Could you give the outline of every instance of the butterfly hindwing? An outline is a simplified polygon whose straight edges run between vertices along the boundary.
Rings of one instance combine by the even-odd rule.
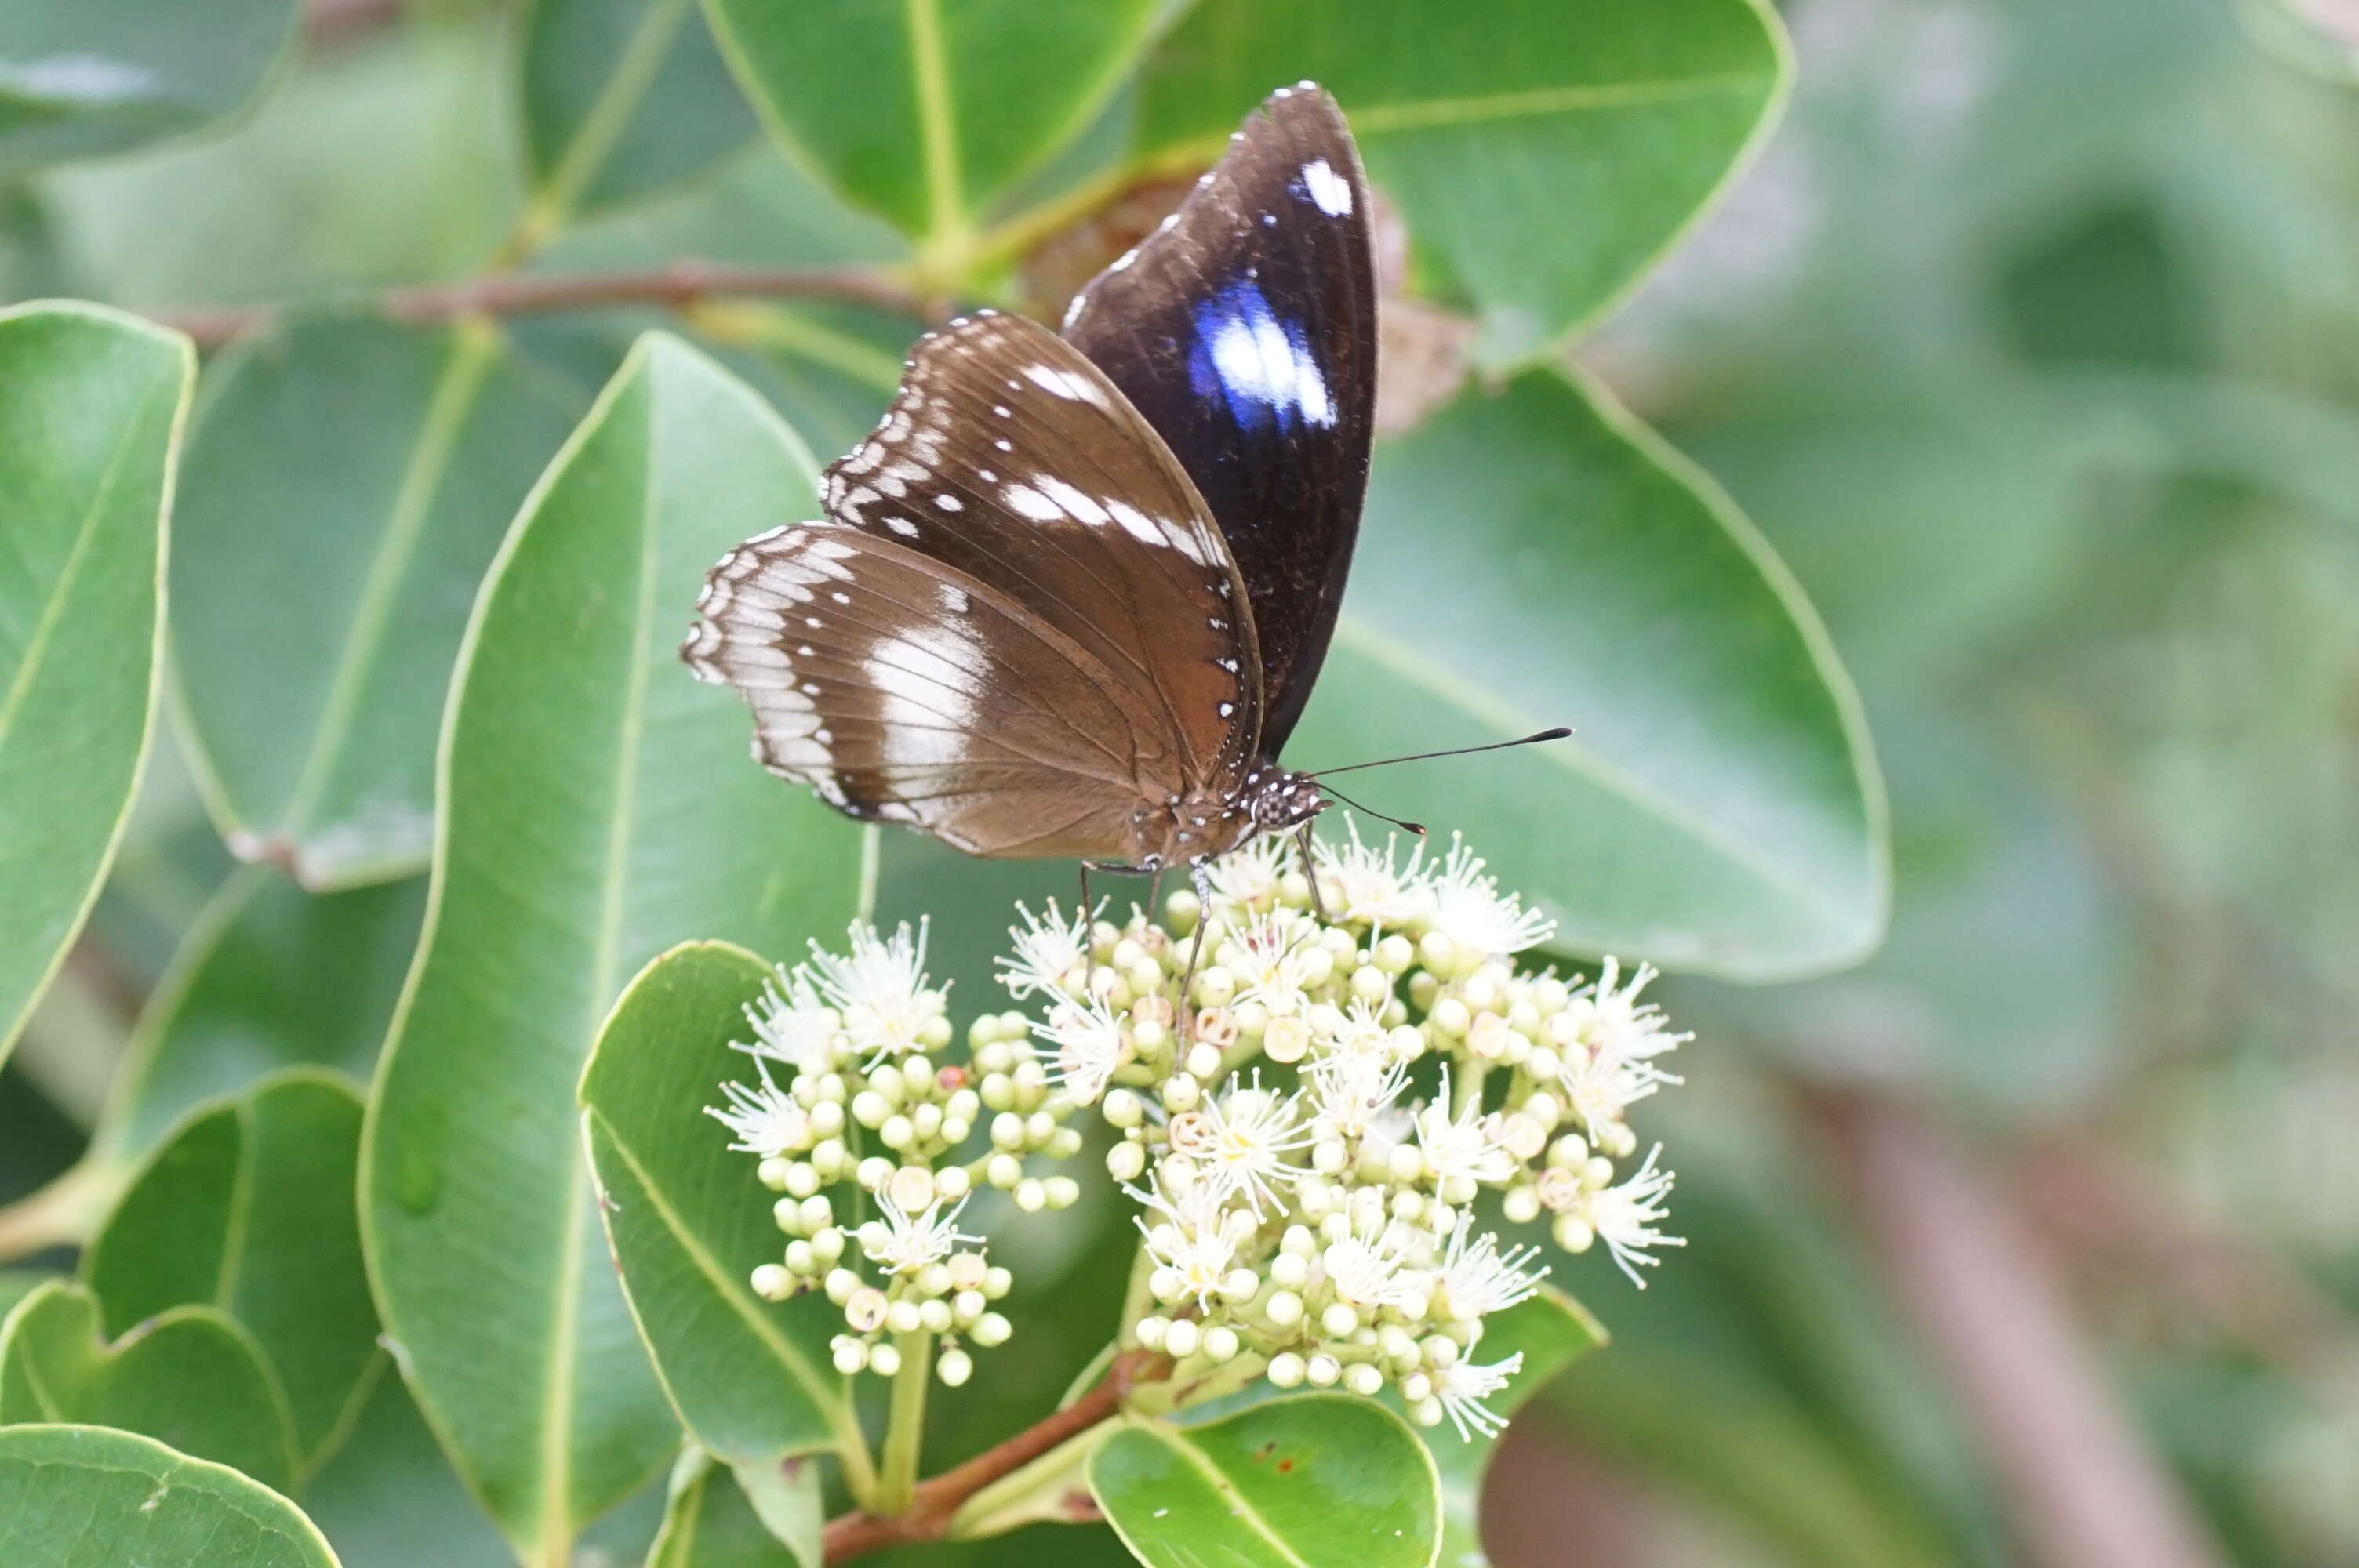
[[[740,546],[711,571],[683,654],[700,677],[735,685],[756,713],[755,756],[773,772],[811,785],[831,804],[856,818],[918,827],[972,854],[1121,857],[1128,851],[1127,820],[1138,798],[1137,738],[1118,700],[1119,686],[1098,661],[993,589],[908,547],[832,522],[781,528]]]
[[[1277,92],[1245,124],[1223,158],[1168,222],[1082,292],[1068,314],[1063,335],[1098,366],[1162,438],[1212,511],[1241,570],[1254,614],[1263,670],[1262,754],[1275,756],[1306,704],[1334,626],[1364,496],[1375,402],[1377,308],[1364,176],[1342,114],[1327,93],[1308,85]]]

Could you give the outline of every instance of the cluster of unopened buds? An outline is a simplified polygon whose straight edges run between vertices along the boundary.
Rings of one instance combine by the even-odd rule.
[[[1577,1253],[1601,1242],[1635,1282],[1658,1247],[1680,1244],[1659,1228],[1673,1178],[1651,1150],[1631,1173],[1616,1170],[1637,1148],[1625,1113],[1671,1078],[1658,1060],[1683,1041],[1640,996],[1654,972],[1605,963],[1591,983],[1518,969],[1514,956],[1548,939],[1550,924],[1498,887],[1462,844],[1439,858],[1362,843],[1354,831],[1348,845],[1318,848],[1315,890],[1289,839],[1265,839],[1212,869],[1209,908],[1191,892],[1174,893],[1158,924],[1138,914],[1124,925],[1027,915],[1003,977],[1016,997],[1048,1002],[1038,1034],[1060,1092],[1091,1102],[1120,1134],[1106,1164],[1141,1204],[1145,1246],[1129,1336],[1176,1361],[1175,1381],[1235,1387],[1257,1374],[1280,1388],[1339,1385],[1366,1396],[1394,1387],[1419,1424],[1451,1421],[1462,1435],[1497,1430],[1485,1400],[1519,1369],[1520,1357],[1479,1360],[1484,1320],[1539,1289],[1537,1249],[1504,1247],[1474,1217],[1486,1193],[1512,1224],[1549,1219],[1557,1244]]]
[[[1659,1059],[1684,1040],[1641,995],[1654,973],[1605,961],[1593,981],[1518,968],[1516,956],[1548,940],[1552,925],[1498,887],[1462,844],[1440,856],[1362,843],[1356,831],[1304,868],[1291,839],[1266,838],[1212,868],[1208,901],[1187,890],[1123,923],[1025,910],[1001,978],[1014,999],[1043,1011],[986,1014],[969,1029],[965,1064],[940,1061],[951,1038],[943,993],[925,984],[922,936],[853,928],[850,951],[781,971],[752,1021],[757,1082],[727,1084],[719,1117],[759,1163],[788,1243],[752,1281],[771,1300],[820,1289],[844,1312],[833,1357],[842,1371],[898,1372],[911,1335],[940,1336],[939,1376],[956,1386],[973,1372],[963,1344],[1000,1344],[1008,1277],[958,1225],[972,1190],[999,1187],[1025,1212],[1068,1207],[1081,1194],[1071,1177],[1030,1173],[1027,1160],[1077,1152],[1076,1112],[1093,1106],[1114,1132],[1105,1168],[1141,1205],[1142,1247],[1123,1331],[1126,1341],[1169,1357],[1174,1388],[1339,1386],[1369,1397],[1393,1388],[1417,1422],[1488,1434],[1499,1422],[1485,1402],[1520,1368],[1520,1356],[1482,1360],[1484,1321],[1541,1289],[1537,1247],[1506,1245],[1476,1217],[1492,1207],[1512,1226],[1541,1222],[1569,1252],[1602,1245],[1635,1283],[1675,1238],[1660,1229],[1673,1175],[1638,1149],[1625,1113],[1672,1078]]]
[[[831,1344],[838,1370],[896,1376],[911,1342],[942,1346],[932,1366],[945,1385],[962,1385],[973,1371],[966,1344],[989,1348],[1006,1341],[1012,1325],[993,1305],[1011,1289],[1010,1271],[989,1262],[983,1238],[958,1228],[977,1187],[1002,1188],[1023,1212],[1069,1207],[1081,1195],[1071,1176],[1029,1174],[1027,1159],[1064,1160],[1081,1149],[1081,1132],[1064,1124],[1074,1106],[1051,1089],[1021,1013],[984,1015],[971,1026],[963,1061],[947,1060],[952,1038],[945,991],[927,983],[924,934],[903,926],[888,937],[855,924],[844,956],[814,948],[809,962],[777,971],[760,1003],[747,1010],[756,1081],[723,1084],[727,1104],[711,1111],[736,1137],[732,1147],[758,1156],[758,1180],[777,1195],[773,1212],[788,1239],[781,1258],[753,1271],[752,1289],[771,1301],[821,1290],[842,1313],[845,1328]]]

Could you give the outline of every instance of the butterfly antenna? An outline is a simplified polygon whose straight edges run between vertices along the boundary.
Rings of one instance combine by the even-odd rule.
[[[1420,823],[1394,817],[1368,807],[1353,799],[1330,787],[1323,792],[1355,810],[1377,818],[1421,838],[1428,836],[1428,827]]]
[[[1328,777],[1334,774],[1404,762],[1473,754],[1570,738],[1573,731],[1568,727],[1558,727],[1514,740],[1474,746],[1413,754],[1327,769],[1303,775],[1314,779]]]

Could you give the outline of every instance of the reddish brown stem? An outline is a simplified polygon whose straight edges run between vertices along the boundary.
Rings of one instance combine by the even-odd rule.
[[[644,304],[678,311],[714,297],[767,298],[805,297],[865,305],[930,318],[940,314],[940,307],[883,274],[857,267],[792,269],[750,268],[681,259],[657,269],[601,274],[496,274],[454,283],[397,287],[366,298],[365,306],[395,320],[431,326],[474,315],[523,315]],[[213,347],[270,326],[280,316],[282,306],[260,305],[150,312],[152,319],[187,333],[201,346]]]
[[[829,1520],[823,1537],[826,1563],[838,1564],[891,1545],[938,1539],[966,1499],[1113,1415],[1141,1372],[1158,1359],[1152,1352],[1132,1351],[1116,1357],[1104,1379],[1071,1403],[980,1454],[917,1486],[908,1509],[887,1518],[856,1510]]]
[[[1873,1095],[1827,1095],[1814,1102],[1897,1290],[1992,1464],[2029,1562],[2049,1568],[2221,1568],[2224,1556],[2110,1390],[2096,1352],[2082,1339],[2046,1258],[2024,1236],[2010,1212],[1943,1131],[1926,1116]]]

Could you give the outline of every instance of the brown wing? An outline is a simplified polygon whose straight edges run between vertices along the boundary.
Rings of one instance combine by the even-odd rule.
[[[1238,771],[1256,755],[1262,708],[1260,659],[1243,581],[1215,524],[1179,461],[1103,372],[1055,334],[1022,318],[984,312],[920,341],[895,400],[872,436],[826,471],[823,496],[833,519],[914,550],[992,588],[1088,653],[1115,677],[1148,766],[1186,784]]]
[[[700,678],[735,685],[756,713],[755,757],[774,773],[811,785],[831,804],[857,819],[909,825],[976,856],[1127,859],[1134,851],[1133,812],[1174,792],[1180,781],[1148,764],[1167,738],[1140,730],[1124,707],[1125,686],[1083,648],[984,583],[904,546],[832,522],[780,528],[737,547],[710,573],[683,655]]]

